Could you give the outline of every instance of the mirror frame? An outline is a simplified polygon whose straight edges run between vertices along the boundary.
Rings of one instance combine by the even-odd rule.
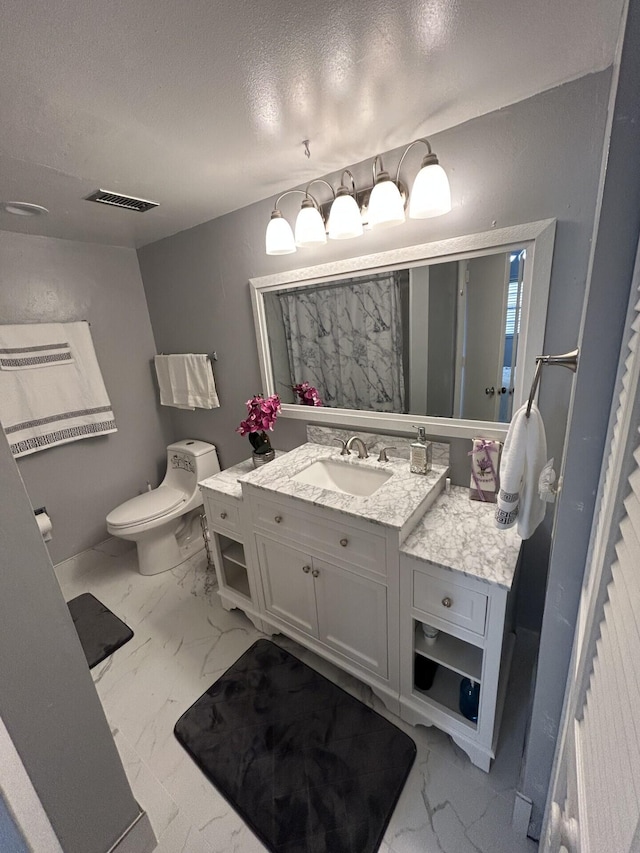
[[[413,263],[450,262],[520,248],[527,248],[518,354],[516,366],[513,412],[526,402],[535,371],[535,359],[543,350],[556,220],[549,219],[539,221],[315,265],[250,279],[251,293],[263,395],[275,394],[263,295],[271,291],[318,284],[366,272],[401,268]],[[507,436],[508,424],[504,423],[370,411],[282,404],[281,417],[293,418],[312,423],[398,434],[414,434],[413,424],[425,425],[428,435],[455,438],[472,438],[480,436],[502,440]]]

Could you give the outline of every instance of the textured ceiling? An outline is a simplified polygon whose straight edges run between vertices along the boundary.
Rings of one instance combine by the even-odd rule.
[[[0,201],[19,200],[47,206],[51,215],[29,219],[0,212],[0,229],[119,245],[140,246],[362,160],[609,65],[613,59],[623,0],[360,0],[296,3],[278,0],[3,0],[0,42]],[[82,198],[99,187],[160,202],[160,207],[145,215],[91,204]],[[312,156],[307,160],[301,142],[309,138]]]

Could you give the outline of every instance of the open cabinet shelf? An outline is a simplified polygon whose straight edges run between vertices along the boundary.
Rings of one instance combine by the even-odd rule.
[[[225,587],[249,599],[251,598],[248,574],[244,549],[242,544],[234,540],[226,540],[221,551],[222,559],[222,567],[223,583]]]
[[[222,552],[223,558],[227,561],[234,563],[246,568],[246,563],[243,545],[241,543],[234,540],[229,540],[229,544],[224,546]]]
[[[457,673],[443,666],[439,666],[436,672],[432,686],[429,690],[421,690],[414,686],[413,691],[415,696],[438,706],[454,719],[475,732],[478,725],[464,717],[459,710],[459,695],[461,676]]]
[[[414,648],[416,653],[432,660],[460,675],[468,677],[476,682],[480,682],[482,671],[483,650],[447,633],[440,631],[436,641],[433,645],[428,645],[424,637],[420,622],[414,622]]]

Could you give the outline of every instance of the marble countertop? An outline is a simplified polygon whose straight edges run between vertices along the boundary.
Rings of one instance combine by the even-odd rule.
[[[201,488],[207,488],[227,496],[240,500],[242,499],[242,490],[239,482],[239,478],[255,470],[251,457],[214,475],[198,483]]]
[[[240,477],[240,481],[269,492],[294,497],[309,504],[329,508],[349,516],[355,517],[391,528],[401,529],[432,491],[441,489],[448,471],[447,467],[434,464],[432,471],[425,475],[410,473],[408,461],[390,456],[388,462],[380,464],[375,456],[360,460],[356,455],[345,457],[340,455],[340,449],[311,443],[306,443],[270,463]],[[392,476],[370,497],[357,497],[294,481],[293,476],[319,459],[335,459],[346,465],[353,465],[391,472]]]
[[[494,525],[495,504],[469,500],[469,488],[453,486],[449,494],[441,493],[428,511],[422,517],[401,546],[401,553],[475,578],[510,590],[515,572],[521,541],[514,528],[504,531],[498,530]]]

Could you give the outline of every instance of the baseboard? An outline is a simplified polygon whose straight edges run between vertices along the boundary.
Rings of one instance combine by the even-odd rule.
[[[104,559],[105,554],[117,558],[136,548],[135,543],[113,537],[109,537],[95,545],[59,562],[54,565],[54,572],[60,582],[68,578],[76,577],[91,569],[95,565],[96,561]]]
[[[512,825],[517,835],[524,838],[528,835],[532,809],[532,801],[516,790],[515,795],[512,819]]]
[[[148,816],[143,809],[138,816],[106,853],[151,853],[157,847],[157,841]]]

